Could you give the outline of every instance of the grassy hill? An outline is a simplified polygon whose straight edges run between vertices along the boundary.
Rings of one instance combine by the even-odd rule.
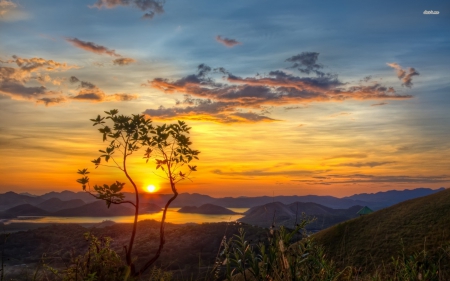
[[[450,188],[431,195],[406,201],[382,210],[347,221],[322,231],[314,235],[316,241],[324,246],[327,256],[332,259],[340,266],[352,265],[363,269],[370,270],[381,267],[384,263],[391,262],[393,257],[404,256],[410,259],[412,254],[426,250],[427,261],[431,259],[439,262],[440,257],[448,261],[450,257],[444,255],[443,247],[450,247]]]

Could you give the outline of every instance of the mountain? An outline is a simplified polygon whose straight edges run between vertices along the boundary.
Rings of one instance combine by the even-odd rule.
[[[276,227],[282,225],[293,228],[298,222],[299,224],[304,216],[305,215],[310,218],[314,217],[316,219],[305,227],[311,231],[316,231],[346,220],[356,217],[358,211],[363,207],[358,205],[345,209],[333,209],[316,203],[308,202],[295,202],[287,205],[280,202],[274,202],[265,205],[253,207],[246,212],[244,217],[237,220],[245,223],[265,227],[270,227],[274,223]]]
[[[151,213],[156,213],[162,211],[162,208],[159,206],[155,204],[151,203],[140,203],[140,208],[139,212],[140,214]]]
[[[19,194],[12,192],[7,192],[3,194],[0,194],[0,211],[9,209],[13,207],[25,204],[35,205],[45,200],[39,197],[35,197],[24,195]]]
[[[61,199],[57,198],[53,198],[46,200],[36,205],[39,208],[49,212],[55,212],[64,209],[66,209],[78,207],[85,205],[84,201],[80,199],[73,199],[66,201],[62,201]]]
[[[339,266],[346,265],[352,265],[364,269],[372,269],[386,262],[392,261],[392,257],[403,255],[408,258],[414,253],[425,250],[429,257],[435,256],[439,257],[442,247],[448,246],[450,241],[450,188],[424,197],[409,200],[355,219],[344,222],[315,234],[315,240],[326,248],[326,255],[334,260]]]
[[[130,208],[119,205],[111,204],[110,208],[107,208],[105,201],[97,201],[95,202],[86,204],[82,206],[78,207],[61,210],[56,212],[52,213],[52,216],[77,217],[100,217],[121,216],[127,216],[134,215],[134,209]]]
[[[183,213],[188,213],[207,214],[212,214],[210,215],[217,214],[237,214],[237,213],[233,211],[223,207],[211,204],[204,204],[199,207],[193,206],[186,206],[181,208],[178,212]]]
[[[364,201],[371,205],[374,209],[380,209],[386,207],[408,200],[425,196],[441,191],[446,190],[442,186],[441,188],[434,190],[426,188],[419,188],[410,190],[408,189],[402,191],[396,190],[392,190],[384,192],[356,194],[348,197],[344,197],[343,199],[358,200]]]
[[[66,191],[58,192],[50,192],[40,196],[43,200],[47,200],[53,198],[57,198],[63,201],[67,201],[75,199],[79,199],[87,203],[93,202],[97,200],[96,198],[95,198],[91,195],[85,192],[79,191],[81,192],[75,192],[64,190]]]
[[[46,216],[50,213],[46,211],[35,206],[28,204],[22,204],[6,210],[2,212],[0,212],[0,218],[2,219],[9,218],[13,218],[19,216]]]

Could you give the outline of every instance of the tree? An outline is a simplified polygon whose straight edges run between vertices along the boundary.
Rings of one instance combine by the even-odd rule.
[[[76,181],[82,185],[82,189],[98,199],[104,200],[109,208],[113,204],[131,204],[135,209],[133,228],[128,246],[124,246],[126,256],[125,260],[131,271],[131,274],[136,276],[143,273],[159,258],[165,243],[164,229],[167,211],[171,203],[177,198],[178,194],[176,183],[189,178],[190,174],[196,170],[196,166],[188,165],[191,161],[198,158],[199,151],[191,148],[192,143],[188,137],[190,129],[182,120],[174,124],[153,126],[152,121],[139,114],[130,116],[118,115],[118,110],[104,111],[108,115],[104,117],[98,115],[96,119],[90,119],[94,126],[102,126],[98,130],[103,136],[103,142],[109,141],[109,145],[103,150],[99,150],[101,156],[91,162],[95,164],[95,168],[102,166],[117,168],[122,171],[133,188],[135,195],[135,201],[125,200],[125,196],[122,192],[125,182],[116,181],[110,185],[106,184],[93,186],[94,194],[91,189],[88,168],[82,169],[77,172],[83,176]],[[127,159],[141,149],[145,149],[144,158],[147,164],[150,159],[155,159],[156,170],[161,169],[165,178],[169,181],[173,195],[165,205],[160,225],[159,248],[140,270],[136,270],[132,258],[132,253],[139,214],[139,191],[127,168]],[[107,121],[113,125],[107,126]]]

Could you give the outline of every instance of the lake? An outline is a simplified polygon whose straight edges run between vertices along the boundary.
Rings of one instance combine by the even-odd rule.
[[[49,216],[45,217],[35,217],[25,216],[5,221],[4,224],[23,223],[76,223],[80,224],[91,223],[101,223],[102,221],[109,220],[118,223],[132,223],[134,220],[134,216],[125,216],[103,217],[53,217]],[[195,223],[220,222],[228,222],[235,221],[243,216],[242,214],[230,215],[209,215],[189,213],[182,213],[176,212],[181,208],[169,208],[167,212],[166,221],[174,224]],[[162,210],[161,212],[148,214],[142,214],[139,216],[139,220],[153,219],[154,220],[160,221],[162,216]],[[227,208],[235,212],[243,213],[250,208]]]

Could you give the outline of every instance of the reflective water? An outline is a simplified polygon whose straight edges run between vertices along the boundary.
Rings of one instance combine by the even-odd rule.
[[[103,221],[108,220],[118,223],[132,223],[134,219],[134,216],[97,217],[31,217],[21,217],[9,220],[6,224],[13,223],[99,223]],[[242,214],[232,215],[210,215],[187,213],[182,213],[176,212],[181,208],[169,208],[167,212],[166,222],[178,224],[191,223],[220,222],[224,222],[235,221],[243,216]],[[143,214],[139,216],[139,220],[153,219],[154,220],[160,221],[162,216],[162,211],[157,213],[147,214]],[[249,209],[247,208],[227,208],[235,212],[243,213]]]

